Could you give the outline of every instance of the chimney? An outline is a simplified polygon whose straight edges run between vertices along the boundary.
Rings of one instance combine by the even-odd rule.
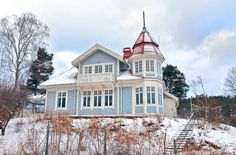
[[[128,60],[131,55],[131,48],[129,47],[127,47],[123,49],[123,58],[124,60]]]

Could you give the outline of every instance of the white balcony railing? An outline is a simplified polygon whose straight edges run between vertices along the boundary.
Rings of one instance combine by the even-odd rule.
[[[77,78],[78,79],[78,83],[80,84],[87,83],[104,82],[114,82],[115,78],[113,73],[97,73],[95,74],[79,74]]]

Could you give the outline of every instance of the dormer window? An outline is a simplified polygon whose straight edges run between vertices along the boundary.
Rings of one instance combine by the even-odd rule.
[[[105,72],[109,72],[112,73],[113,71],[113,65],[112,64],[109,64],[105,65]]]
[[[84,69],[84,74],[91,74],[92,72],[92,66],[85,66]]]
[[[102,73],[102,65],[95,65],[95,73]]]
[[[136,61],[135,64],[135,73],[141,73],[142,71],[142,61],[140,60],[141,61]]]
[[[146,60],[146,72],[154,72],[154,60]]]

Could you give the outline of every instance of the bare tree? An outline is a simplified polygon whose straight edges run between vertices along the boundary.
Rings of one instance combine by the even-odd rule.
[[[197,78],[196,79],[191,81],[190,88],[191,86],[192,91],[195,95],[196,96],[202,95],[206,96],[206,93],[204,87],[203,81],[201,77],[202,76],[197,76]]]
[[[229,69],[227,78],[225,80],[225,85],[224,83],[226,90],[227,90],[233,94],[234,95],[236,95],[236,67],[231,67],[233,68]]]
[[[0,82],[0,128],[2,132],[2,136],[3,135],[5,134],[5,130],[11,118],[21,109],[26,102],[27,100],[27,91],[25,87],[24,86],[14,87],[14,86],[9,84],[9,82]]]
[[[30,65],[32,59],[36,53],[38,48],[45,45],[45,40],[49,35],[49,31],[48,27],[38,20],[34,14],[30,13],[25,13],[18,17],[15,15],[1,19],[0,22],[0,59],[1,66],[7,67],[13,76],[14,80],[14,86],[16,87],[21,79],[27,71]]]

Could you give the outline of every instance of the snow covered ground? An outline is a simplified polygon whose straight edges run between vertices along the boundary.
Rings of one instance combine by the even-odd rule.
[[[35,140],[32,143],[36,142],[42,146],[43,150],[45,146],[45,139],[46,133],[47,121],[43,120],[39,121],[34,118],[16,118],[11,120],[6,131],[5,136],[0,136],[0,155],[6,153],[12,154],[19,153],[19,146],[30,145],[29,136]],[[147,118],[137,118],[133,119],[121,118],[104,118],[94,119],[99,122],[100,122],[102,126],[114,126],[119,122],[122,127],[122,130],[124,130],[128,133],[140,133],[136,135],[145,134],[151,126],[153,131],[152,138],[151,138],[153,146],[157,147],[154,141],[158,141],[158,137],[163,139],[163,134],[166,133],[167,141],[180,130],[187,121],[188,120],[182,119],[177,119],[161,118],[153,117],[149,117]],[[197,124],[195,128],[193,134],[193,141],[199,146],[206,151],[210,149],[209,147],[210,145],[229,154],[236,154],[236,128],[231,126],[223,125],[209,125],[201,126],[201,124]],[[91,122],[91,119],[73,119],[73,127],[81,128],[84,127],[88,127]],[[39,134],[35,134],[36,131]],[[153,154],[149,152],[148,154]]]

